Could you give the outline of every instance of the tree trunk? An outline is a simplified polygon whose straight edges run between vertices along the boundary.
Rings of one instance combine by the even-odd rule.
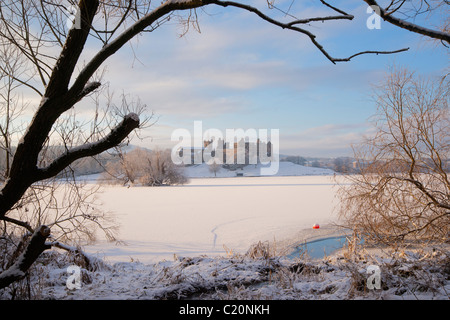
[[[50,234],[50,228],[44,225],[38,227],[31,238],[25,250],[19,257],[14,264],[5,271],[0,274],[0,289],[4,288],[8,286],[12,283],[19,280],[23,279],[25,277],[28,270],[42,252],[50,248],[51,246],[44,243]]]

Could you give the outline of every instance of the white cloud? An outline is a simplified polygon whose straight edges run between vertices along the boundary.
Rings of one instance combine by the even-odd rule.
[[[247,121],[254,112],[254,118],[265,116],[261,123],[280,123],[282,137],[281,146],[284,150],[320,152],[324,150],[342,152],[349,149],[349,144],[359,137],[364,128],[350,125],[341,126],[331,123],[336,116],[336,123],[365,121],[357,118],[367,114],[372,106],[363,110],[355,109],[361,101],[363,92],[369,93],[370,83],[377,82],[381,74],[378,70],[384,67],[385,59],[376,65],[366,63],[373,60],[358,57],[355,62],[333,65],[314,47],[306,36],[268,24],[251,13],[212,6],[206,8],[207,15],[199,11],[201,34],[191,30],[185,37],[178,39],[179,25],[164,25],[153,33],[145,34],[140,38],[134,53],[126,47],[108,61],[109,71],[105,78],[119,93],[123,91],[137,97],[160,117],[158,124],[151,128],[154,143],[170,140],[170,128],[182,127],[181,122],[214,118],[215,124],[222,119],[239,118],[244,112]],[[318,39],[333,56],[341,57],[359,51],[359,46],[366,46],[357,42],[367,30],[364,26],[365,16],[358,2],[350,1],[343,4],[353,13],[359,12],[354,22],[345,21],[314,23],[306,27],[318,35]],[[296,2],[297,10],[291,12],[300,18],[331,15],[336,13],[322,5],[315,7],[312,2]],[[316,127],[286,134],[281,122],[284,116],[291,129],[294,121],[292,112],[299,118],[299,123]],[[330,103],[346,110],[347,114],[337,112]],[[276,2],[281,6],[287,7],[291,4],[290,0]],[[253,111],[262,105],[264,109],[259,114]],[[265,106],[264,98],[272,99]],[[272,103],[277,110],[269,110]],[[265,3],[257,2],[263,8]],[[270,14],[278,14],[273,9]],[[347,121],[346,116],[353,116]],[[223,127],[230,126],[224,122]],[[135,53],[139,60],[134,59]],[[270,118],[277,112],[276,117]]]
[[[331,124],[310,128],[299,132],[288,134],[280,133],[280,149],[282,153],[306,156],[348,156],[352,155],[352,151],[351,146],[360,142],[363,135],[370,133],[370,129],[363,122],[358,124],[347,124],[341,125]]]

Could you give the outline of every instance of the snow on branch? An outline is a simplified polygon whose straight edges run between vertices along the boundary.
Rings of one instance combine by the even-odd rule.
[[[391,13],[387,13],[375,0],[364,0],[369,6],[378,8],[379,9],[374,11],[384,20],[392,24],[409,31],[423,35],[446,42],[450,44],[450,33],[437,30],[434,30],[420,26],[418,25],[393,16]]]
[[[72,148],[53,161],[51,164],[44,168],[39,168],[36,177],[37,181],[43,180],[54,176],[64,169],[74,161],[82,158],[96,155],[113,147],[120,143],[124,139],[126,138],[131,131],[139,127],[140,122],[138,114],[130,113],[124,117],[123,121],[106,136],[99,141]]]
[[[23,278],[26,274],[28,270],[34,262],[39,256],[43,252],[51,247],[45,243],[50,234],[50,228],[44,225],[42,225],[36,229],[31,238],[31,239],[23,253],[21,254],[13,265],[5,271],[0,274],[0,289],[8,286],[12,283]]]
[[[85,252],[79,247],[72,246],[62,243],[58,241],[52,241],[47,244],[48,246],[55,247],[66,251],[81,258],[83,263],[83,267],[90,271],[95,271],[101,268],[107,268],[107,265],[100,259],[94,256],[90,255]]]

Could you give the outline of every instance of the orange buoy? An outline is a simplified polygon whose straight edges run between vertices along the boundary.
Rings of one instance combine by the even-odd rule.
[[[320,228],[319,224],[314,224],[313,227],[313,229],[319,229]]]

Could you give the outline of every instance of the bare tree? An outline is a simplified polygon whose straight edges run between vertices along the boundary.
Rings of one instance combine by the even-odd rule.
[[[155,186],[185,184],[187,180],[182,171],[182,167],[176,165],[171,161],[170,150],[155,150],[151,151],[139,148],[136,148],[129,152],[118,152],[119,160],[107,162],[106,170],[103,174],[103,178],[107,181],[112,182],[119,182],[124,185],[135,184],[139,184],[147,186]]]
[[[148,157],[148,153],[144,149],[138,148],[127,152],[120,148],[118,148],[114,154],[116,159],[109,160],[105,167],[105,171],[102,175],[103,179],[109,182],[116,183],[118,182],[124,185],[135,184],[142,175],[144,166]]]
[[[37,182],[30,186],[23,196],[3,219],[0,229],[0,242],[6,247],[0,263],[2,271],[6,265],[11,267],[37,226],[44,224],[52,229],[52,233],[49,237],[53,245],[61,247],[63,241],[76,245],[94,240],[98,230],[103,230],[107,239],[114,240],[116,228],[108,216],[98,208],[95,202],[95,196],[98,186],[87,186],[74,180],[72,167],[53,178]],[[11,162],[15,149],[15,145],[25,130],[24,119],[29,105],[24,96],[22,81],[18,78],[28,79],[26,61],[16,47],[0,43],[0,106],[0,180],[3,184],[9,177]],[[62,146],[50,145],[49,141],[44,144],[38,159],[40,165],[51,162],[56,156],[68,147],[68,143],[77,143],[76,135],[80,134],[81,130],[75,130],[78,126],[68,125],[76,122],[74,112],[57,122],[52,131],[61,138]]]
[[[0,45],[12,48],[18,52],[25,64],[24,73],[13,73],[4,68],[2,73],[22,86],[23,90],[32,93],[40,102],[35,104],[36,110],[32,119],[18,142],[11,161],[6,179],[0,190],[0,220],[24,226],[24,221],[9,218],[29,189],[40,182],[54,177],[79,159],[97,155],[122,142],[129,134],[143,124],[137,113],[126,107],[127,112],[118,113],[108,125],[99,126],[97,113],[85,122],[94,124],[88,134],[79,134],[77,121],[72,121],[76,115],[75,107],[88,97],[102,89],[101,68],[105,61],[139,34],[154,31],[168,21],[179,18],[186,28],[198,26],[197,9],[208,6],[229,7],[237,8],[250,13],[274,26],[295,32],[308,38],[315,47],[332,63],[348,61],[361,54],[387,54],[405,51],[407,48],[391,51],[362,51],[345,58],[334,58],[320,43],[314,33],[306,29],[307,24],[339,20],[353,20],[353,16],[321,0],[322,4],[330,10],[330,15],[298,19],[285,9],[281,17],[271,17],[261,9],[242,2],[214,0],[170,0],[162,2],[145,1],[53,0],[49,1],[31,0],[7,0],[0,3]],[[51,234],[47,227],[38,225],[34,220],[30,226],[36,231],[24,251],[22,258],[18,259],[13,271],[6,271],[0,275],[0,287],[6,286],[13,281],[20,279],[39,254],[50,247],[45,241]],[[97,52],[85,62],[80,59],[88,40],[99,45]],[[63,147],[50,157],[45,154],[58,135]],[[273,1],[267,1],[269,8],[283,11],[276,7]],[[73,25],[69,28],[67,21],[73,18]]]
[[[131,152],[131,154],[120,152],[118,152],[116,156],[120,159],[116,160],[111,160],[105,165],[105,170],[102,174],[102,179],[105,181],[115,183],[119,183],[119,182],[123,185],[134,184],[138,178],[138,174],[137,163],[135,163],[130,159],[133,155]]]
[[[219,172],[222,167],[223,166],[215,161],[214,161],[210,164],[208,164],[208,168],[211,173],[214,173],[214,176],[217,177],[217,172]]]
[[[183,168],[174,164],[171,158],[171,150],[155,150],[147,153],[147,157],[143,158],[142,175],[139,180],[144,185],[153,186],[174,185],[187,183],[187,179],[182,172]]]
[[[384,84],[377,89],[377,98],[378,112],[375,119],[375,133],[355,149],[355,158],[358,159],[360,175],[348,176],[351,186],[342,186],[340,190],[342,205],[340,213],[350,225],[364,234],[366,238],[389,243],[411,239],[448,241],[450,229],[450,190],[449,171],[450,149],[449,85],[447,77],[435,80],[423,80],[406,70],[395,70],[388,75]]]
[[[14,152],[13,142],[22,131],[23,129],[18,121],[27,106],[27,104],[17,91],[16,89],[20,88],[21,83],[16,80],[16,77],[24,73],[25,62],[16,48],[3,44],[0,44],[0,131],[0,150],[2,153],[0,156],[0,170],[1,172],[0,181],[4,181],[8,178],[11,164],[11,160]]]

